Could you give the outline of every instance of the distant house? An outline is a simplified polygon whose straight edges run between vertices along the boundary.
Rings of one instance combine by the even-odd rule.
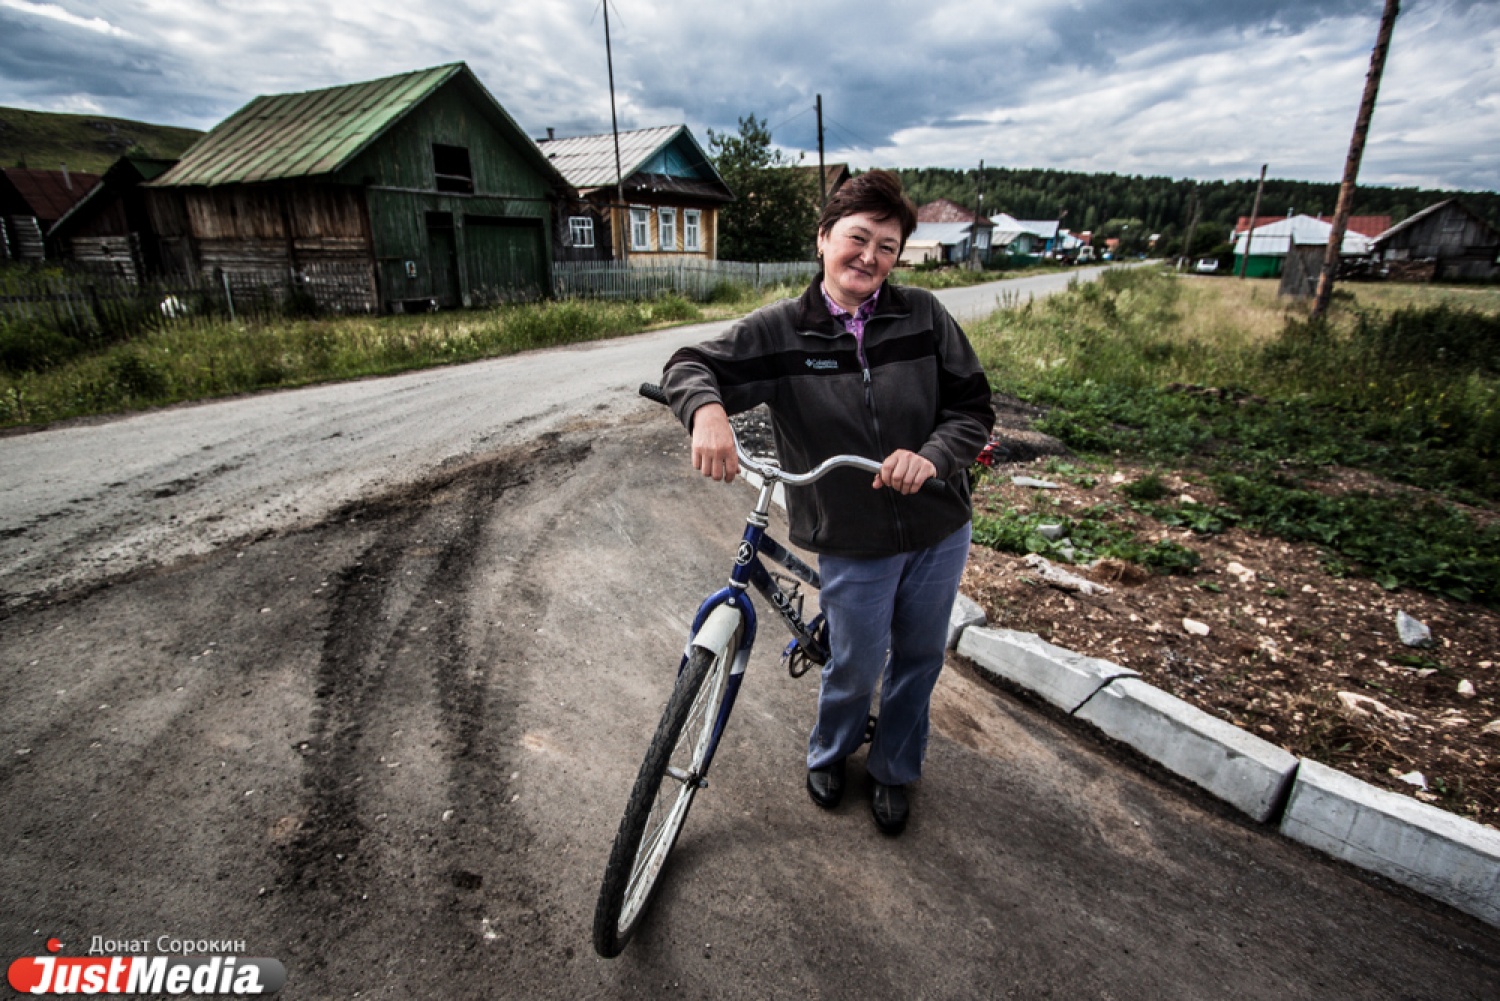
[[[161,273],[164,269],[160,244],[152,228],[142,184],[162,175],[176,160],[139,157],[122,157],[109,167],[89,193],[76,203],[48,230],[47,238],[61,256],[71,259],[89,270],[137,283],[147,276]]]
[[[20,168],[8,168],[0,172],[0,258],[24,261],[41,261],[49,256],[45,238],[51,227],[98,183],[100,175],[62,170],[55,171]]]
[[[469,305],[548,294],[551,289],[551,232],[552,206],[568,197],[569,185],[465,64],[456,63],[369,81],[302,93],[258,97],[226,119],[190,148],[173,168],[146,184],[153,225],[170,254],[201,273],[235,283],[299,289],[329,310],[376,311]]]
[[[973,211],[949,199],[939,199],[918,207],[918,226],[908,241],[935,241],[942,249],[942,259],[949,263],[963,263],[971,259],[971,244],[977,248],[980,262],[988,261],[992,243],[993,223],[982,215],[977,217]]]
[[[839,188],[851,178],[851,171],[846,163],[824,164],[821,187],[819,181],[819,169],[816,165],[810,166],[800,165],[792,168],[805,178],[812,199],[820,214],[826,198],[832,198]]]
[[[628,260],[637,263],[717,259],[718,210],[735,197],[685,124],[619,132],[619,171],[617,166],[613,133],[538,141],[542,154],[578,193],[579,199],[559,213],[556,260]],[[624,205],[619,204],[616,182],[622,176]]]
[[[1391,226],[1392,220],[1389,215],[1373,215],[1367,216],[1351,215],[1346,224],[1346,230],[1372,239],[1379,235]],[[1237,219],[1230,238],[1231,242],[1237,242],[1250,226],[1249,216],[1241,216]],[[1263,227],[1287,221],[1289,216],[1257,216],[1255,221],[1257,230]],[[1331,225],[1333,220],[1330,216],[1318,215],[1314,216],[1298,215],[1295,218],[1310,219]]]
[[[1304,215],[1269,220],[1263,225],[1258,223],[1253,231],[1239,234],[1234,246],[1234,270],[1238,273],[1243,261],[1245,277],[1280,277],[1288,255],[1294,246],[1327,245],[1332,231],[1331,221]],[[1344,257],[1362,257],[1370,254],[1372,241],[1370,236],[1358,231],[1351,226],[1345,232],[1341,252]]]
[[[1500,231],[1469,209],[1458,198],[1450,198],[1420,211],[1378,235],[1373,242],[1374,257],[1393,272],[1424,279],[1493,279],[1500,275]]]

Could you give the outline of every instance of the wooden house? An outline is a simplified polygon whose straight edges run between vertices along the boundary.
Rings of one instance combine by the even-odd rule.
[[[41,261],[49,256],[46,244],[46,236],[51,227],[98,183],[100,175],[62,170],[55,171],[20,168],[7,168],[0,172],[0,260]]]
[[[542,140],[537,144],[548,159],[579,193],[579,199],[558,216],[556,238],[557,260],[627,260],[639,263],[662,263],[680,260],[716,260],[718,210],[735,197],[685,124],[620,132],[618,172],[613,134]],[[616,177],[622,177],[624,205],[620,204]]]
[[[70,259],[91,271],[117,277],[133,284],[163,271],[160,242],[155,238],[146,204],[146,194],[140,185],[161,175],[174,164],[176,160],[139,157],[122,157],[109,167],[96,185],[48,229],[47,239],[61,257]]]
[[[552,206],[568,197],[568,184],[464,63],[456,63],[380,79],[303,93],[259,97],[226,119],[188,150],[173,168],[147,184],[152,221],[168,256],[187,259],[193,269],[233,284],[300,290],[327,310],[375,311],[464,306],[545,295],[551,290],[551,234]]]
[[[818,166],[798,165],[792,168],[803,178],[808,189],[810,198],[820,215],[824,205],[852,175],[847,163],[824,164],[821,179]]]
[[[952,263],[965,263],[971,259],[971,240],[977,248],[978,259],[982,262],[989,260],[994,226],[991,220],[949,199],[942,198],[919,207],[917,213],[918,226],[910,238],[921,240],[938,240],[943,248],[943,260]]]
[[[1500,276],[1500,232],[1456,198],[1450,198],[1420,211],[1380,234],[1374,241],[1374,253],[1380,265],[1394,276],[1406,276],[1431,280],[1454,279],[1489,280]]]

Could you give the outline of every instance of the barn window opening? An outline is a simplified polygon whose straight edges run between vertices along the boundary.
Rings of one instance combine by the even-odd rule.
[[[434,143],[432,147],[437,190],[442,192],[465,193],[473,193],[475,189],[469,152],[466,147],[438,144]]]
[[[425,215],[426,228],[430,231],[442,230],[452,231],[455,227],[452,213],[447,212],[427,211]]]
[[[592,218],[587,216],[571,216],[568,221],[572,246],[576,248],[592,248],[594,244],[594,222]]]

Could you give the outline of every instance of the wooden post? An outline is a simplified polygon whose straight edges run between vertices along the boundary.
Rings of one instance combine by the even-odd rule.
[[[1185,235],[1182,258],[1186,265],[1191,267],[1193,259],[1193,251],[1192,246],[1195,236],[1196,228],[1201,208],[1195,183],[1193,190],[1188,229]]]
[[[984,163],[981,158],[976,176],[976,198],[974,216],[971,224],[970,245],[970,270],[976,271],[980,269],[978,240],[982,201],[982,180]]]
[[[628,260],[630,219],[628,208],[623,197],[623,178],[619,145],[615,91],[612,66],[612,50],[608,16],[609,0],[603,1],[608,74],[611,99],[612,128],[617,174],[616,194],[622,225],[616,227],[620,235],[620,261]]]
[[[1376,43],[1372,53],[1364,91],[1349,148],[1337,205],[1310,318],[1316,320],[1323,318],[1330,301],[1344,237],[1355,191],[1355,185],[1370,122],[1378,94],[1379,86],[1395,20],[1399,11],[1399,0],[1386,0]]]
[[[1248,228],[1246,235],[1246,248],[1240,264],[1239,276],[1242,280],[1245,276],[1253,240],[1253,233],[1255,228],[1265,180],[1267,165],[1263,164],[1254,200]]]
[[[816,99],[817,127],[818,137],[820,204],[820,212],[827,202],[826,179],[824,157],[824,142],[821,94],[817,94]]]

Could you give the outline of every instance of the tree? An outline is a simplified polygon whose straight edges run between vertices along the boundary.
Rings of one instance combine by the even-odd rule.
[[[720,259],[758,262],[808,259],[813,246],[818,212],[815,181],[812,191],[790,157],[773,148],[766,122],[752,115],[740,119],[738,134],[708,130],[709,146],[715,167],[736,196],[736,201],[725,206],[720,215],[718,255]]]

